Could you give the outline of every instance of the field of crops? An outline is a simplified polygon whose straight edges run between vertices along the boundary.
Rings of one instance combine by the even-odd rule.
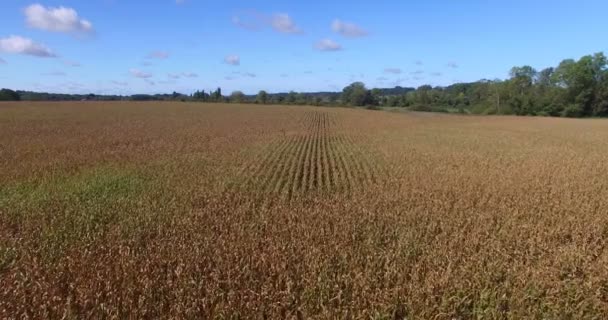
[[[0,318],[46,319],[127,318],[241,318],[486,319],[605,319],[608,315],[608,121],[520,117],[483,117],[412,113],[397,113],[339,108],[180,103],[6,103],[0,104]]]

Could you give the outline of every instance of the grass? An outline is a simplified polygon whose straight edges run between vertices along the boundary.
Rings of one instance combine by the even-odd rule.
[[[0,103],[0,296],[0,318],[308,318],[435,319],[604,318],[608,313],[608,251],[608,208],[607,121],[592,120],[385,113],[358,109],[174,103],[85,103]]]

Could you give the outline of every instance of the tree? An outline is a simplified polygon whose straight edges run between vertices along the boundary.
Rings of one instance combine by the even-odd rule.
[[[8,89],[1,89],[0,92],[0,101],[17,101],[21,100],[20,97],[20,95],[16,92],[12,90]]]
[[[242,103],[244,102],[246,98],[244,93],[240,91],[234,91],[231,93],[230,100],[231,102],[236,103]]]
[[[290,91],[285,99],[285,102],[288,104],[295,104],[297,100],[297,95],[294,91]]]
[[[554,73],[554,81],[565,90],[562,97],[570,110],[578,110],[582,116],[599,115],[608,115],[608,111],[605,107],[603,88],[608,77],[606,68],[608,63],[607,59],[603,53],[595,53],[597,54],[585,56],[577,61],[570,59],[562,61]],[[579,114],[574,111],[569,114]]]
[[[256,103],[262,104],[266,104],[268,99],[268,95],[266,91],[263,90],[259,91],[259,92],[256,97]]]
[[[205,91],[204,90],[200,91],[197,90],[192,96],[193,99],[196,100],[203,101],[207,101],[209,97],[209,95],[205,93]]]
[[[421,105],[426,106],[430,106],[432,101],[431,98],[431,93],[433,89],[432,86],[428,85],[424,85],[419,87],[416,91],[416,102]]]
[[[216,102],[223,102],[223,98],[221,90],[222,89],[218,87],[215,91],[210,94],[210,100]]]
[[[365,85],[361,82],[355,82],[350,85],[344,88],[342,94],[341,99],[343,103],[353,106],[364,106],[368,104],[372,101],[371,93],[366,89]]]
[[[368,103],[369,104],[375,106],[381,105],[382,99],[382,91],[379,89],[375,88],[370,91],[370,97]]]
[[[295,104],[300,105],[304,105],[308,104],[307,96],[305,94],[301,93],[297,93],[295,99]]]
[[[536,83],[537,84],[544,87],[549,87],[553,85],[553,80],[552,82],[554,71],[555,73],[555,68],[551,67],[542,70],[537,74]]]

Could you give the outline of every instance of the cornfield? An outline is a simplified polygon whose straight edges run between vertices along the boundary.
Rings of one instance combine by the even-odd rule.
[[[606,120],[573,120],[548,118],[464,116],[417,113],[396,113],[340,108],[174,103],[76,103],[0,103],[0,318],[30,319],[145,318],[238,319],[242,318],[462,319],[603,319],[608,317],[608,126]]]

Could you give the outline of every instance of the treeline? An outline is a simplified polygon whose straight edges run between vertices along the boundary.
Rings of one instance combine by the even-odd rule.
[[[116,95],[77,94],[65,94],[25,91],[15,91],[8,89],[0,89],[0,101],[166,101],[182,99],[189,99],[188,95],[177,93],[175,92],[171,94],[157,94],[153,95],[143,94],[137,94],[128,96]]]
[[[557,66],[544,69],[539,71],[530,66],[515,67],[511,69],[510,78],[503,80],[482,80],[470,83],[459,83],[444,87],[422,86],[416,89],[399,87],[384,89],[367,89],[363,83],[356,82],[346,87],[340,92],[326,92],[304,93],[292,92],[271,94],[263,90],[255,95],[247,95],[240,91],[235,91],[224,97],[221,89],[196,91],[192,94],[185,94],[174,92],[170,94],[117,96],[111,95],[80,95],[41,93],[25,91],[0,90],[0,100],[54,101],[77,100],[94,100],[105,101],[120,100],[143,101],[188,101],[222,103],[241,103],[334,106],[361,106],[370,108],[391,107],[407,108],[411,110],[480,114],[500,114],[581,117],[608,117],[608,60],[602,52],[575,60],[571,59],[564,60]]]
[[[343,92],[298,92],[292,91],[285,93],[269,93],[263,90],[259,91],[257,95],[247,95],[240,91],[233,91],[229,96],[222,96],[220,87],[217,90],[208,92],[204,91],[196,91],[191,97],[193,101],[210,102],[243,103],[266,104],[299,105],[330,106],[339,106],[343,105],[358,106],[368,106],[372,104],[378,104],[367,100],[360,102],[350,101]],[[370,91],[379,96],[404,95],[417,89],[397,86],[393,88],[374,89]],[[356,83],[350,86],[359,84],[366,90],[364,85],[360,83]]]
[[[362,83],[354,83],[344,89],[341,99],[343,103],[355,106],[368,106],[405,107],[413,110],[470,113],[479,114],[500,114],[581,117],[608,117],[608,78],[607,57],[601,52],[575,60],[571,59],[564,60],[557,66],[544,69],[539,71],[530,66],[515,67],[511,69],[510,78],[505,80],[483,80],[471,83],[460,83],[445,87],[422,86],[413,91],[400,95],[384,95],[376,89],[367,90]]]

